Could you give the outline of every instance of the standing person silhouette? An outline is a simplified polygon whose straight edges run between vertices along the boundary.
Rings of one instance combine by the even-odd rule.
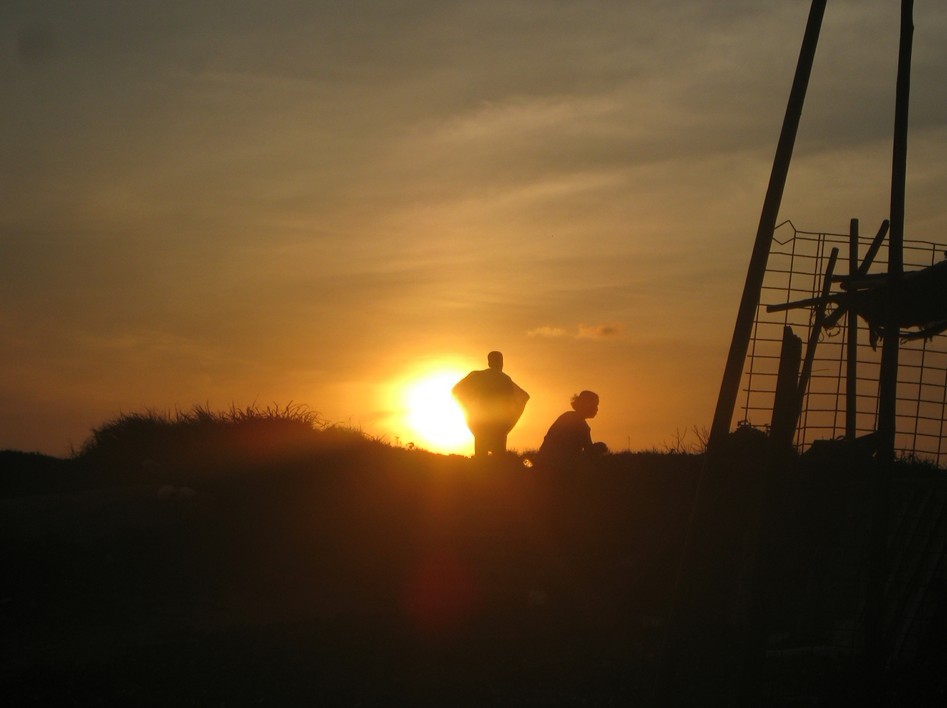
[[[591,391],[585,390],[571,398],[571,405],[573,409],[560,415],[548,430],[538,454],[538,461],[542,467],[549,469],[572,469],[583,460],[599,456],[607,452],[607,446],[602,442],[592,443],[591,430],[587,420],[596,417],[599,405],[599,396]]]
[[[454,386],[452,393],[464,410],[467,424],[474,437],[474,457],[485,457],[491,453],[496,456],[506,452],[507,436],[521,416],[529,399],[529,394],[513,382],[511,378],[503,372],[503,355],[498,351],[491,351],[488,355],[488,369],[471,372]]]

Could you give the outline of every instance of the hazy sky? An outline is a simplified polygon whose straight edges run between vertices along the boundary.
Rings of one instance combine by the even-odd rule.
[[[603,402],[592,433],[615,449],[661,446],[694,426],[709,426],[808,11],[808,0],[555,1],[551,0],[259,1],[5,0],[0,12],[0,326],[0,446],[62,454],[82,443],[91,428],[123,411],[298,402],[334,421],[406,443],[399,392],[404,381],[438,367],[484,368],[489,349],[504,351],[507,370],[533,397],[510,445],[537,448],[547,427],[581,388],[599,391]],[[781,212],[801,229],[843,231],[855,216],[872,232],[888,212],[900,1],[830,0]],[[908,167],[906,238],[947,241],[947,2],[919,0],[916,5]]]

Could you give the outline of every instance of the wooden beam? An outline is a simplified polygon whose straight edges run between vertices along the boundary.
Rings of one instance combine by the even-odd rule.
[[[805,396],[813,365],[817,346],[825,318],[825,305],[831,285],[831,279],[836,263],[839,252],[839,248],[832,248],[823,281],[821,304],[816,307],[813,324],[811,328],[805,356],[800,374],[798,386],[798,396],[800,403]]]
[[[759,299],[773,236],[807,90],[827,0],[813,0],[811,6],[782,128],[765,197],[726,364],[708,442],[709,449],[729,432]]]

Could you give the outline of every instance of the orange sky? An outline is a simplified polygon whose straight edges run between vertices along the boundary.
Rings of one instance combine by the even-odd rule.
[[[107,418],[129,411],[301,403],[336,421],[405,444],[417,436],[405,426],[401,384],[430,370],[483,368],[488,350],[504,351],[507,372],[533,396],[510,446],[533,449],[575,391],[595,389],[603,399],[592,433],[614,449],[661,447],[695,426],[709,425],[809,6],[809,2],[414,2],[80,3],[55,1],[2,4],[0,70],[5,97],[0,109],[0,362],[0,447],[64,454]],[[874,226],[887,216],[900,2],[829,2],[781,214],[803,229],[846,231],[850,217]],[[939,241],[947,234],[947,55],[947,4],[916,3],[906,238]]]

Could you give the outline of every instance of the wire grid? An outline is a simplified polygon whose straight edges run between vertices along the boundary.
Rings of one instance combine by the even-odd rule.
[[[847,274],[850,234],[800,231],[788,220],[775,230],[742,382],[743,416],[741,423],[767,428],[771,420],[783,330],[787,325],[807,343],[815,309],[806,307],[767,314],[766,306],[820,296],[824,275],[833,247],[840,250],[834,274]],[[947,448],[944,444],[945,412],[947,405],[947,337],[940,335],[928,340],[914,340],[901,343],[899,359],[895,449],[898,454],[928,460],[942,467],[947,461]],[[841,438],[845,435],[847,318],[841,318],[838,327],[820,334],[808,389],[802,405],[795,443],[801,453],[817,440]],[[858,437],[875,431],[877,425],[881,345],[871,348],[865,323],[859,319],[855,334],[858,343],[855,430]],[[926,241],[904,241],[903,253],[905,272],[930,266],[944,258],[945,245]],[[881,248],[868,273],[886,273],[887,248]],[[872,240],[871,235],[858,238],[858,261],[862,260]]]

